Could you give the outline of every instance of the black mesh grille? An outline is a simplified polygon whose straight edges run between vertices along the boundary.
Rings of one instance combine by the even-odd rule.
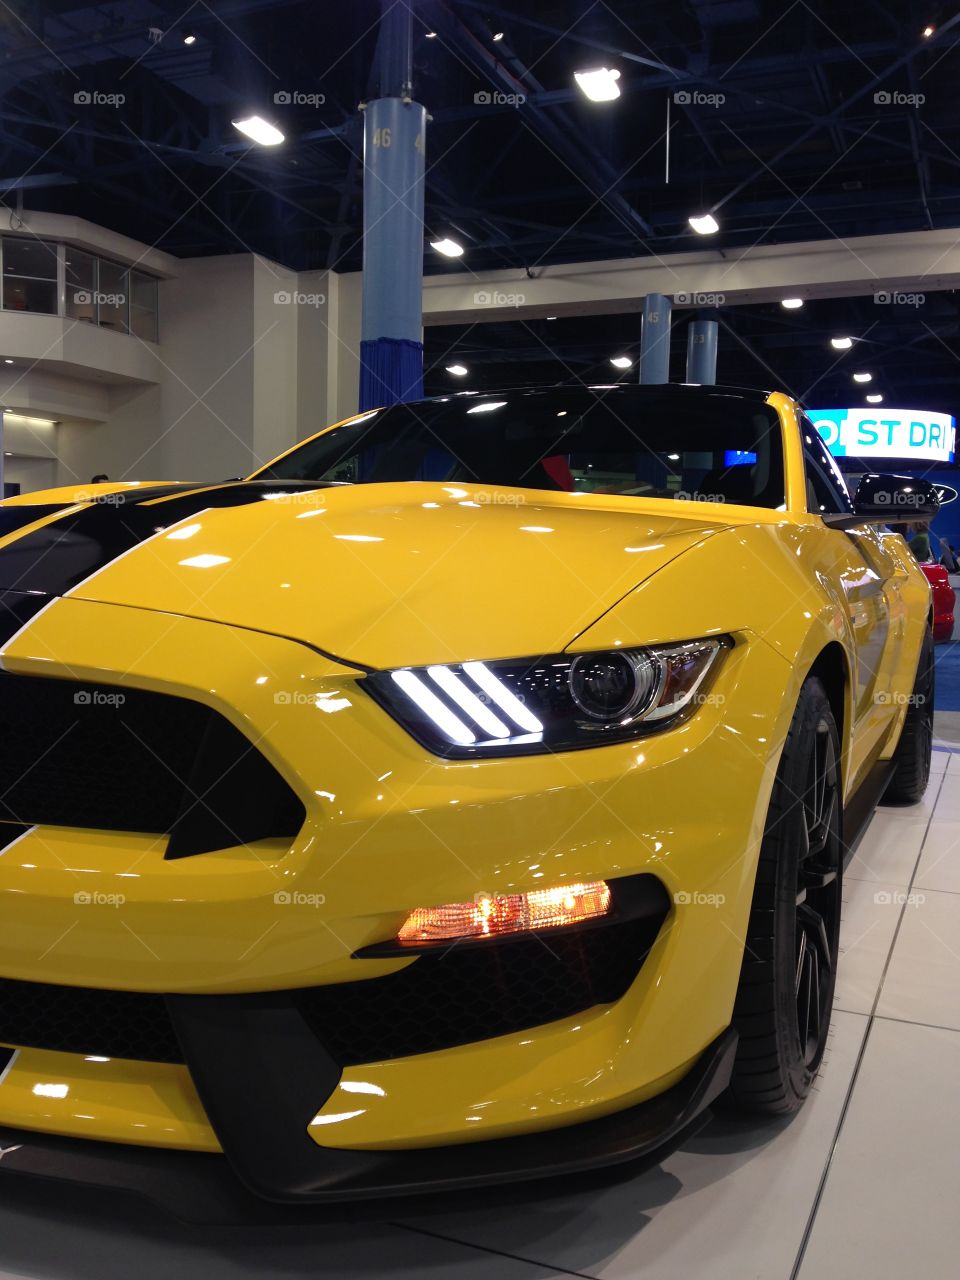
[[[583,932],[499,943],[488,948],[452,949],[442,955],[421,957],[399,973],[380,979],[291,991],[290,995],[333,1058],[344,1066],[413,1055],[478,1041],[573,1016],[595,1005],[619,1000],[634,980],[663,920],[631,921]],[[183,1061],[163,996],[77,988],[0,979],[0,1043],[94,1055],[163,1062]]]
[[[182,1056],[162,995],[143,994],[58,986],[3,979],[0,983],[0,1043],[80,1054],[161,1062],[181,1062]]]
[[[514,1032],[578,1014],[592,1006],[618,1000],[633,982],[662,922],[662,916],[563,935],[532,937],[481,948],[452,948],[442,954],[423,956],[395,975],[360,982],[307,989],[294,994],[311,1027],[335,1059],[345,1066],[439,1050]]]
[[[215,711],[195,701],[138,689],[1,673],[0,682],[0,821],[175,835],[176,857],[265,838],[295,836],[306,813],[295,794],[260,752],[238,730]]]

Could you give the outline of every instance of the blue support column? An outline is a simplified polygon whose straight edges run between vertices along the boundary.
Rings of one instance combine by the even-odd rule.
[[[420,398],[423,393],[422,299],[424,176],[426,110],[411,98],[412,18],[407,0],[385,1],[378,56],[381,96],[366,106],[364,125],[364,216],[360,393],[360,410]]]
[[[691,322],[688,327],[686,382],[712,386],[716,381],[718,334],[718,321],[697,319]]]
[[[670,298],[660,294],[649,294],[643,300],[639,380],[641,384],[662,384],[669,381],[670,336],[672,305]]]

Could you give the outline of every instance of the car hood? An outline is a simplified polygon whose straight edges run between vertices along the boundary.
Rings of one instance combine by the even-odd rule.
[[[286,490],[278,484],[256,488],[233,506],[216,506],[226,486],[191,490],[187,515],[183,488],[137,497],[141,534],[133,543],[111,545],[101,530],[126,519],[126,507],[101,497],[92,512],[104,547],[99,565],[76,582],[65,581],[59,594],[205,619],[290,637],[360,666],[383,667],[516,656],[560,650],[626,594],[688,549],[731,523],[728,512],[714,523],[704,506],[598,495],[495,489],[418,482]],[[57,544],[43,554],[42,590],[58,590],[49,583],[61,550]],[[4,556],[27,551],[27,538],[0,551],[0,585],[5,585]],[[69,508],[78,527],[88,517]]]

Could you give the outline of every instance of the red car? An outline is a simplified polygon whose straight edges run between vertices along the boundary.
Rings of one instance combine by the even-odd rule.
[[[933,597],[934,615],[934,638],[937,643],[947,641],[952,638],[954,626],[954,613],[956,593],[950,583],[947,570],[943,566],[933,563],[922,563],[920,566],[930,583]]]

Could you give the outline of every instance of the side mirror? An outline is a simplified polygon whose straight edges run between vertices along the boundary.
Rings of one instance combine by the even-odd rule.
[[[859,482],[853,501],[853,514],[828,514],[823,517],[825,523],[833,528],[848,529],[864,523],[897,524],[915,524],[930,523],[940,511],[940,501],[936,488],[926,480],[886,473],[865,474]]]

